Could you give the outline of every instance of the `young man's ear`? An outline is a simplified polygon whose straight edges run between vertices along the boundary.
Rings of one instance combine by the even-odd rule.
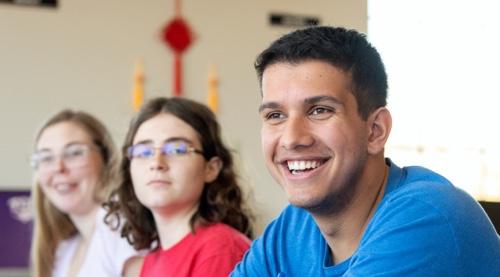
[[[385,145],[390,133],[392,125],[392,119],[391,115],[389,111],[386,107],[381,107],[371,113],[367,120],[368,124],[368,142],[367,146],[368,153],[374,155],[379,153],[384,150]]]
[[[216,179],[220,172],[222,168],[223,164],[222,160],[219,157],[215,156],[217,157],[212,157],[207,163],[205,167],[205,183],[209,183],[214,181]]]

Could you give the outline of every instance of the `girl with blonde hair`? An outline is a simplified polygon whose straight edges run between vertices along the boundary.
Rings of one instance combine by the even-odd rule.
[[[120,276],[124,274],[133,274],[140,266],[141,261],[136,252],[117,232],[113,231],[105,224],[103,219],[106,212],[100,206],[106,200],[116,181],[116,171],[117,153],[110,135],[104,125],[97,119],[88,113],[80,111],[64,110],[56,114],[45,123],[36,136],[34,153],[32,157],[32,165],[35,171],[33,193],[36,211],[32,247],[33,275],[38,277],[55,276]]]

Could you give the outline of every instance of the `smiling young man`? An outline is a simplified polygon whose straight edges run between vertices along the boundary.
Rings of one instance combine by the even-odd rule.
[[[262,91],[262,103],[259,110],[262,120],[261,141],[266,164],[271,174],[284,190],[291,204],[266,229],[234,271],[234,276],[500,276],[500,240],[487,216],[476,201],[438,174],[421,167],[399,167],[384,156],[384,147],[391,129],[391,115],[386,107],[387,77],[380,56],[363,35],[353,30],[329,27],[313,27],[290,33],[277,40],[259,56],[255,64]]]

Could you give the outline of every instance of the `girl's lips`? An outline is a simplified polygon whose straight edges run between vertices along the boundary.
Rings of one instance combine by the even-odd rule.
[[[152,186],[167,186],[171,184],[170,181],[165,180],[155,179],[156,180],[149,181],[147,184],[147,185]]]

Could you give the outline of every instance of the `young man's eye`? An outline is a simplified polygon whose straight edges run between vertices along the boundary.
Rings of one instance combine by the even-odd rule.
[[[265,115],[265,119],[268,120],[278,120],[284,118],[284,115],[282,113],[276,112],[270,112]]]
[[[316,107],[318,108],[314,108],[311,113],[311,114],[315,115],[324,113],[329,112],[330,112],[330,110],[323,107]]]
[[[315,107],[311,109],[309,113],[313,118],[320,119],[325,119],[329,117],[334,113],[334,109],[325,107]]]

